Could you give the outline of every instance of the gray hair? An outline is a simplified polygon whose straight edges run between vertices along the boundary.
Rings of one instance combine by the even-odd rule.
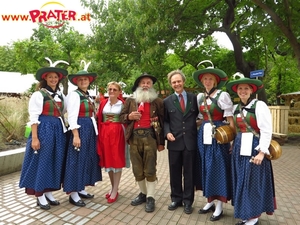
[[[184,74],[181,70],[174,70],[170,72],[169,72],[167,76],[169,84],[171,85],[171,79],[174,75],[178,74],[181,75],[183,82],[185,82],[186,78]]]

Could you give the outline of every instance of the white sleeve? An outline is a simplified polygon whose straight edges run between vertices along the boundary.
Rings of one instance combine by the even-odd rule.
[[[203,93],[199,93],[197,96],[197,104],[199,112],[198,117],[196,118],[203,119],[203,116],[200,111],[200,104],[199,103],[204,94]]]
[[[33,124],[40,124],[40,122],[38,119],[42,112],[43,108],[43,104],[44,98],[42,94],[38,91],[37,91],[33,93],[29,101],[28,111],[29,113],[29,123],[28,121],[27,125],[30,126]]]
[[[223,115],[224,117],[233,116],[233,104],[229,94],[226,92],[221,92],[220,96],[217,103],[218,103],[218,105],[223,111],[224,109],[224,113]]]
[[[260,130],[260,135],[259,144],[255,149],[263,152],[267,154],[271,154],[269,152],[269,148],[272,137],[272,118],[271,113],[267,105],[262,101],[257,101],[255,109],[255,113],[257,122],[257,125]]]
[[[68,94],[66,98],[67,106],[67,111],[69,127],[69,130],[77,129],[81,126],[77,124],[79,112],[80,104],[80,97],[78,93],[74,91]]]

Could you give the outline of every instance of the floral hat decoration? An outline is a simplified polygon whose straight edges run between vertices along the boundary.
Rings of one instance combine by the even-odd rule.
[[[262,90],[263,86],[263,84],[261,80],[256,79],[246,78],[242,73],[238,72],[232,76],[233,78],[233,80],[228,82],[226,86],[227,90],[232,94],[236,94],[237,93],[237,89],[239,84],[246,84],[250,85],[253,90],[253,93],[251,94],[256,94],[260,92]]]
[[[68,72],[67,70],[60,68],[56,68],[55,66],[60,63],[64,63],[68,65],[69,65],[69,63],[65,61],[61,60],[55,61],[53,64],[52,61],[47,57],[44,58],[49,62],[50,66],[48,67],[44,67],[39,69],[36,73],[36,78],[39,82],[40,81],[44,79],[45,79],[46,75],[51,72],[54,72],[58,74],[59,78],[59,80],[61,80],[67,76]]]
[[[214,68],[214,67],[213,63],[209,60],[203,60],[205,61],[201,61],[197,66],[197,68],[202,64],[208,62],[212,65],[204,69],[198,70],[193,73],[193,78],[200,87],[204,88],[204,86],[201,80],[204,74],[211,74],[214,76],[215,76],[217,83],[217,89],[219,89],[224,86],[228,79],[227,74],[222,70]]]
[[[95,81],[95,80],[97,76],[97,74],[95,73],[89,73],[87,70],[91,62],[86,63],[84,60],[81,60],[80,66],[83,62],[84,66],[84,69],[80,71],[79,71],[75,74],[69,74],[68,77],[69,81],[73,84],[77,86],[77,81],[78,77],[84,76],[89,78],[90,84]]]

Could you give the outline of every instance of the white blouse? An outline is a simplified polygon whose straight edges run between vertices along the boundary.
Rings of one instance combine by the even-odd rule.
[[[221,92],[217,102],[218,105],[224,112],[223,116],[226,117],[233,116],[233,110],[232,112],[233,104],[231,100],[230,95],[226,92],[219,90],[217,90],[212,97],[214,98]],[[197,102],[198,108],[200,108],[200,104],[199,103],[202,97],[204,98],[204,93],[199,93],[197,96]],[[209,98],[206,100],[207,104],[207,105],[211,105],[212,103],[211,99]],[[203,117],[204,116],[200,113],[199,112],[198,118],[202,119]],[[201,105],[204,105],[204,101],[203,100]]]
[[[113,113],[114,114],[120,114],[122,109],[122,106],[123,104],[121,100],[119,100],[114,104],[111,105],[110,99],[109,98],[106,104],[103,109],[103,114]]]
[[[80,124],[79,126],[77,122],[78,121],[78,117],[80,108],[80,95],[75,91],[71,91],[67,96],[67,112],[68,116],[69,130],[71,130],[80,128]],[[94,102],[94,101],[90,96],[90,101]],[[94,124],[94,117],[92,117],[93,122]]]
[[[29,113],[29,121],[26,125],[31,126],[33,124],[40,124],[40,122],[38,119],[42,112],[43,108],[44,101],[44,97],[40,91],[37,91],[33,93],[29,101],[28,111]],[[64,101],[63,115],[66,111],[66,99],[64,95],[64,94],[59,91],[55,92],[59,95],[63,97]],[[57,102],[61,102],[61,99],[56,95],[55,94],[54,100]],[[47,90],[47,92],[51,95],[52,93]]]

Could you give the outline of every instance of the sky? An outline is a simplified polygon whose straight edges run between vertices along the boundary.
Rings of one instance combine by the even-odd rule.
[[[30,11],[38,10],[48,12],[51,10],[53,11],[57,9],[62,10],[75,11],[78,16],[87,14],[89,10],[81,6],[80,0],[60,0],[56,1],[46,0],[10,0],[6,1],[2,0],[0,10],[0,28],[1,32],[0,39],[0,46],[6,45],[15,41],[27,39],[32,35],[33,29],[38,27],[37,24],[31,21],[4,21],[3,15],[9,16],[10,15],[30,15]],[[91,34],[90,23],[86,21],[74,21],[69,24],[74,27],[74,29],[84,34]],[[230,41],[227,36],[223,33],[218,32],[213,35],[217,40],[218,44],[223,47],[233,50],[232,45]],[[54,4],[52,3],[57,2]]]

